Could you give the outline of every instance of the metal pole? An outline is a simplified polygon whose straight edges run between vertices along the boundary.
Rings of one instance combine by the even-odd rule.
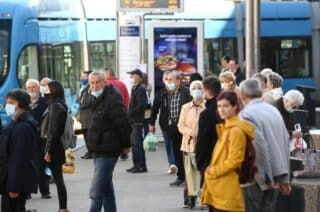
[[[140,63],[143,64],[145,63],[145,58],[144,60],[145,55],[144,50],[145,46],[144,48],[145,32],[144,28],[145,20],[144,22],[145,16],[147,14],[143,14],[145,15],[142,15],[140,19],[142,20],[140,20],[141,24],[141,28],[140,35],[141,41],[140,45],[141,49],[140,54]]]
[[[314,83],[316,90],[320,90],[320,80],[320,70],[319,72],[320,66],[320,59],[319,61],[320,53],[320,13],[319,15],[320,3],[318,2],[312,2],[311,4],[312,24],[312,61],[313,67],[312,65],[313,73]],[[319,92],[316,92],[317,97],[319,98],[320,96]]]
[[[120,31],[119,17],[120,19],[119,11],[117,11],[116,14],[116,23],[117,27],[116,32],[116,72],[115,74],[118,78],[120,74],[119,74],[120,72],[119,67],[120,69],[119,62],[120,64],[119,59],[119,46],[120,34],[119,29]]]
[[[86,16],[86,12],[84,4],[82,0],[80,0],[81,8],[82,6],[82,11],[83,13],[81,18],[81,22],[83,22],[84,29],[83,36],[83,67],[85,71],[89,70],[89,66],[88,45],[87,39],[88,39],[87,23]]]
[[[260,0],[254,0],[253,11],[254,18],[253,16],[254,33],[253,31],[254,37],[254,59],[254,73],[259,72],[260,70],[260,53],[261,55],[260,48]]]
[[[242,10],[240,2],[235,2],[236,11],[237,17],[236,15],[237,27],[237,41],[238,51],[237,49],[238,55],[238,59],[241,70],[242,71],[244,71],[244,39],[243,41],[244,36],[243,32],[244,30],[243,21],[243,17]]]
[[[246,53],[246,77],[248,80],[253,73],[253,7],[252,0],[246,0],[246,51],[245,49]]]

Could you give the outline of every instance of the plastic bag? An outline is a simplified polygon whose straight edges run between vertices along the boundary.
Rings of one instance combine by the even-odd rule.
[[[143,142],[143,146],[145,151],[155,152],[158,148],[158,142],[157,138],[155,134],[149,132],[145,138]]]

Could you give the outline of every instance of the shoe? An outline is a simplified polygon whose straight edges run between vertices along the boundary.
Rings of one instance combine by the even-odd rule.
[[[183,208],[190,208],[190,206],[186,204],[184,204],[180,207]]]
[[[142,173],[147,172],[147,168],[143,167],[139,167],[141,168],[137,168],[131,171],[131,173]]]
[[[190,209],[193,209],[195,207],[196,203],[197,196],[189,196]]]
[[[176,165],[172,164],[172,166],[171,164],[168,171],[168,175],[169,174],[175,175],[177,173],[178,169]]]
[[[176,179],[176,180],[168,185],[171,187],[179,187],[184,185],[184,181],[180,180],[181,179]]]
[[[92,159],[92,155],[88,153],[85,154],[85,155],[80,158],[87,160],[85,159]]]
[[[40,196],[42,197],[40,198],[45,199],[51,199],[52,198],[50,194],[44,194]]]
[[[127,172],[131,172],[137,168],[134,166],[126,170]]]
[[[86,159],[88,157],[89,153],[88,152],[84,154],[86,155],[81,156],[82,159]]]
[[[30,209],[28,210],[24,211],[26,212],[37,212],[37,210],[35,209]]]
[[[128,154],[123,152],[120,154],[120,160],[123,161],[127,160],[128,158]]]

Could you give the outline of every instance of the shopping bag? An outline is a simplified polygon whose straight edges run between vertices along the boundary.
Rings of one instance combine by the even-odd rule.
[[[64,164],[63,165],[63,173],[66,174],[73,174],[75,171],[75,166],[74,162],[75,158],[74,153],[71,148],[68,148],[65,152],[66,159],[66,163]]]
[[[155,152],[158,148],[158,141],[156,135],[153,133],[149,132],[145,138],[143,142],[143,146],[145,151]]]
[[[184,164],[186,179],[187,186],[188,196],[197,196],[199,192],[200,188],[201,175],[197,168],[195,154],[190,152],[184,154]]]

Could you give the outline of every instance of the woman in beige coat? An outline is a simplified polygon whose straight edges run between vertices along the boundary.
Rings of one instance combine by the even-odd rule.
[[[183,207],[186,208],[188,207],[193,208],[195,205],[195,201],[200,189],[200,174],[196,167],[195,156],[195,146],[197,138],[198,130],[198,122],[200,114],[205,108],[203,97],[203,86],[201,81],[193,81],[190,86],[190,93],[193,98],[192,101],[183,105],[181,110],[180,117],[178,124],[178,128],[180,132],[183,136],[182,139],[181,150],[184,156],[184,164],[186,180],[185,188],[184,193],[184,203]]]

